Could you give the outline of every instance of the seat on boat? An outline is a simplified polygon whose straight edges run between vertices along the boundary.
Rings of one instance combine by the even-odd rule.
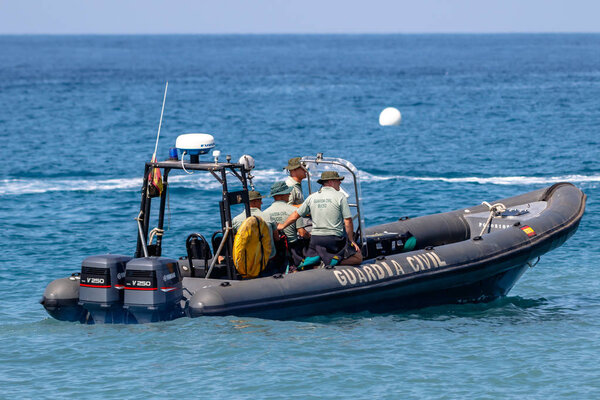
[[[204,276],[208,270],[212,256],[210,246],[204,236],[198,233],[191,233],[186,240],[186,249],[187,257],[184,259],[180,259],[180,263],[183,275],[188,275],[194,277]]]
[[[212,253],[209,245],[205,238],[201,234],[193,233],[186,238],[186,249],[188,253],[188,258],[192,259],[196,259],[207,260],[212,258]]]
[[[214,232],[211,238],[211,242],[213,250],[216,252],[223,238],[223,232],[220,230]]]

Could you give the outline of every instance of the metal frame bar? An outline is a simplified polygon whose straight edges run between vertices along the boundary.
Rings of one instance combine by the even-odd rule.
[[[163,190],[161,194],[161,199],[159,211],[157,228],[162,231],[164,227],[164,216],[168,193],[168,178],[170,170],[169,168],[164,168],[163,179]],[[161,256],[162,252],[162,239],[163,235],[157,235],[156,244],[156,249],[157,256]]]
[[[225,232],[220,244],[212,259],[211,264],[208,271],[205,276],[205,279],[209,279],[211,273],[225,244],[228,239],[229,233],[233,228],[228,225],[225,228]]]
[[[144,216],[144,212],[146,209],[146,203],[149,199],[147,197],[148,175],[151,167],[153,163],[146,163],[145,166],[143,178],[143,182],[141,192],[142,195],[140,207],[140,213],[136,219],[142,219]],[[145,240],[147,240],[147,229],[145,234],[144,229],[143,223],[138,226],[138,235],[135,256],[137,259],[141,256],[143,248],[146,248]],[[147,249],[145,253],[147,253]],[[144,241],[144,243],[141,242]]]
[[[231,172],[242,184],[243,190],[248,191],[248,186],[246,170],[242,164],[234,163],[216,163],[212,162],[188,163],[183,164],[179,161],[163,161],[161,162],[145,162],[143,183],[141,192],[142,196],[138,218],[138,234],[135,257],[148,256],[147,241],[152,199],[148,195],[148,176],[152,168],[163,168],[163,190],[161,194],[157,228],[162,230],[164,226],[164,216],[167,197],[168,179],[170,171],[174,169],[180,170],[207,171],[222,185],[222,202],[221,222],[224,236],[211,264],[210,273],[224,247],[225,248],[228,279],[235,279],[237,275],[232,259],[233,235],[229,233],[232,229],[231,206],[229,202],[228,191],[227,172]],[[162,236],[157,236],[156,254],[160,255],[162,251]],[[250,209],[249,202],[244,202],[246,214],[250,216]]]

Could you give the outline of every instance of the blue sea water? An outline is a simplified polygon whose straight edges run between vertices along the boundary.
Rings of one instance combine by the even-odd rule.
[[[0,398],[294,398],[596,398],[600,397],[600,275],[599,271],[600,193],[600,35],[378,35],[374,36],[0,36],[0,158],[4,163],[0,188]],[[361,170],[366,225],[465,207],[541,188],[563,180],[574,182],[588,195],[587,210],[577,234],[524,275],[508,297],[488,304],[450,305],[392,314],[342,314],[289,321],[216,317],[134,326],[87,326],[51,320],[38,302],[48,282],[77,271],[83,257],[107,252],[130,254],[134,251],[142,167],[152,154],[166,79],[169,86],[158,156],[164,158],[179,133],[206,132],[213,134],[222,153],[238,157],[247,152],[257,159],[257,188],[265,192],[291,156],[316,154],[349,159]],[[218,186],[206,175],[172,177],[169,230],[164,241],[164,255],[183,256],[185,235],[197,231],[210,235],[217,227]],[[379,127],[377,114],[388,105],[400,108],[404,119],[399,127]]]

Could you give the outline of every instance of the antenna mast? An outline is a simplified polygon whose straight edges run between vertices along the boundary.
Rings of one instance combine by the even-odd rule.
[[[168,82],[167,80],[165,88],[163,101],[162,106],[161,113],[158,130],[157,135],[154,152],[152,158],[153,161],[156,160],[156,156],[158,145],[160,133],[162,122],[165,104],[166,100],[168,86]]]

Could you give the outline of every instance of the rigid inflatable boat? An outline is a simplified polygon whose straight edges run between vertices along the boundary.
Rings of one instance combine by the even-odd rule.
[[[253,164],[246,155],[234,164],[227,155],[227,162],[203,162],[193,153],[189,161],[175,159],[159,162],[148,162],[145,166],[140,212],[137,219],[138,228],[137,247],[134,256],[112,254],[91,256],[83,260],[80,271],[49,283],[40,302],[52,317],[60,320],[87,323],[140,323],[170,320],[182,317],[221,315],[247,316],[274,319],[290,319],[337,312],[384,312],[442,304],[490,301],[507,294],[522,274],[537,263],[543,254],[563,244],[577,229],[585,208],[585,195],[571,183],[562,183],[521,195],[454,211],[414,218],[403,217],[396,221],[366,228],[362,214],[359,172],[349,161],[319,156],[302,158],[308,172],[308,193],[318,189],[317,180],[323,170],[334,170],[346,177],[341,188],[348,197],[357,230],[355,235],[365,257],[361,265],[326,267],[286,274],[284,264],[279,272],[252,279],[241,279],[232,258],[234,234],[231,222],[236,205],[250,217],[248,194]],[[162,257],[163,227],[169,173],[182,170],[211,173],[223,188],[219,203],[222,228],[211,236],[210,242],[200,233],[190,233],[185,242],[186,255],[178,259]],[[162,193],[152,193],[153,174],[157,170],[162,172]],[[156,227],[150,231],[152,199],[160,200]]]

